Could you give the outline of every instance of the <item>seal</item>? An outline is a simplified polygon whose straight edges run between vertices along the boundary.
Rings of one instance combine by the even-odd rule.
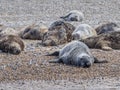
[[[73,31],[72,36],[74,40],[86,39],[86,38],[94,36],[97,36],[97,34],[95,30],[96,29],[93,29],[90,25],[86,24],[81,24]]]
[[[105,50],[120,49],[120,31],[114,31],[112,32],[101,34],[95,37],[91,37],[83,40],[79,40],[85,43],[89,48],[95,48]]]
[[[13,54],[17,55],[21,53],[21,51],[23,51],[25,46],[24,43],[20,37],[12,35],[5,35],[1,37],[0,38],[0,50],[4,52]]]
[[[22,39],[26,39],[37,40],[42,40],[44,35],[45,34],[47,34],[45,33],[49,30],[48,29],[45,25],[40,25],[42,26],[34,25],[35,24],[31,25],[25,27],[20,30],[21,32],[20,31],[19,35]]]
[[[59,51],[57,51],[53,53],[47,55],[47,56],[51,56],[55,55],[59,57],[57,58],[59,59],[53,60],[48,61],[51,63],[63,63],[68,65],[72,65],[79,66],[85,68],[87,68],[93,65],[93,63],[105,63],[108,61],[104,60],[100,61],[92,55],[87,45],[82,42],[78,41],[73,41],[71,42],[66,45]]]
[[[79,22],[83,21],[84,17],[84,14],[81,12],[77,10],[74,10],[70,11],[67,15],[59,17],[66,21],[81,21]]]
[[[119,28],[117,24],[112,22],[107,22],[109,23],[104,23],[95,28],[96,31],[98,35],[104,33],[108,33],[113,31],[117,31],[117,28]]]
[[[49,30],[45,36],[44,34],[44,38],[42,44],[43,42],[43,45],[49,46],[47,45],[53,46],[63,44],[67,42],[69,42],[73,39],[72,36],[72,32],[74,31],[75,27],[71,24],[61,20],[58,20],[54,22],[50,25]]]
[[[55,46],[65,43],[67,43],[67,39],[66,30],[62,27],[60,28],[59,29],[54,31],[55,30],[47,32],[47,33],[48,34],[44,35],[44,39],[42,41],[42,45],[47,46]]]
[[[18,32],[13,28],[2,25],[0,27],[0,37],[4,36],[5,35],[13,35],[18,36]]]

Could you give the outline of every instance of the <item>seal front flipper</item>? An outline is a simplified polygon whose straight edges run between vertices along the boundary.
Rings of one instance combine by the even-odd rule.
[[[44,55],[47,56],[59,56],[59,51],[56,51],[50,54]]]
[[[94,63],[108,63],[108,61],[106,60],[100,60],[102,61],[98,60],[95,56],[94,59]]]

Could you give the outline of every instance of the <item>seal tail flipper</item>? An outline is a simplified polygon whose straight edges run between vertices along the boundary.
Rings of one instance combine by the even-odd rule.
[[[65,16],[61,16],[60,18],[65,20],[66,21],[69,16],[70,14],[71,16],[71,13]]]
[[[50,54],[44,55],[47,56],[59,56],[59,51],[56,51]]]
[[[63,19],[66,17],[62,16],[59,18]]]
[[[49,60],[49,63],[59,63],[59,60],[57,59],[53,59],[55,60]]]
[[[95,56],[94,59],[95,60],[94,63],[108,63],[108,61],[106,60],[100,60],[102,61],[98,60]]]

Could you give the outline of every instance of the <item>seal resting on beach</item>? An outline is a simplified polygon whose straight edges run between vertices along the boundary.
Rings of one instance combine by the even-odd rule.
[[[82,67],[87,68],[91,66],[92,65],[94,64],[92,63],[105,63],[108,61],[104,60],[100,61],[92,55],[88,47],[83,42],[77,41],[73,41],[71,42],[66,45],[59,51],[57,51],[53,53],[46,55],[49,56],[54,56],[54,55],[58,56],[58,59],[54,60],[51,60],[48,62],[53,63],[63,63],[69,65],[73,65]]]
[[[94,36],[97,36],[97,34],[95,30],[96,29],[93,29],[90,25],[86,24],[81,24],[73,31],[72,36],[74,40],[86,39],[86,38]]]
[[[13,28],[2,25],[0,25],[0,37],[6,35],[14,35],[18,36],[18,32],[14,29]]]
[[[120,31],[114,31],[112,32],[111,32],[99,35],[95,37],[91,37],[83,40],[79,40],[85,43],[89,48],[94,48],[106,50],[119,49],[120,49]]]
[[[43,41],[43,45],[50,46],[48,45],[53,46],[66,43],[66,42],[70,42],[73,38],[72,37],[72,32],[73,32],[75,28],[72,24],[59,20],[54,22],[50,25],[49,30],[46,34],[47,35],[44,35]]]
[[[63,27],[59,28],[58,30],[52,31],[47,32],[46,36],[45,34],[43,40],[42,41],[42,45],[47,46],[56,46],[67,42],[67,38],[66,31]]]
[[[77,10],[74,10],[70,11],[67,15],[59,17],[65,20],[66,21],[81,21],[79,22],[83,21],[84,17],[84,14],[81,12]]]
[[[98,35],[104,33],[108,33],[113,31],[117,31],[117,28],[119,28],[117,24],[112,22],[110,22],[102,24],[95,28],[96,31]]]
[[[16,55],[21,53],[22,50],[23,52],[25,45],[24,47],[24,43],[20,37],[12,35],[7,35],[0,37],[0,50],[7,53],[15,54]]]
[[[32,24],[34,25],[27,26],[23,28],[22,29],[20,33],[19,32],[19,36],[23,39],[27,39],[36,40],[42,40],[44,35],[44,33],[45,35],[47,31],[48,33],[48,28],[47,27],[43,25],[39,26]]]
[[[55,31],[60,29],[63,28],[66,30],[67,40],[69,43],[73,38],[72,37],[72,33],[75,29],[75,26],[67,22],[60,20],[58,20],[54,22],[50,25],[49,30],[51,31]]]

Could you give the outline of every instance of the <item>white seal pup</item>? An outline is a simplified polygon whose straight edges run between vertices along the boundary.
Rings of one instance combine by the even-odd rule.
[[[97,36],[97,34],[95,30],[96,29],[93,29],[90,25],[86,24],[81,24],[73,31],[72,36],[74,40],[86,39],[86,38],[94,36]]]

